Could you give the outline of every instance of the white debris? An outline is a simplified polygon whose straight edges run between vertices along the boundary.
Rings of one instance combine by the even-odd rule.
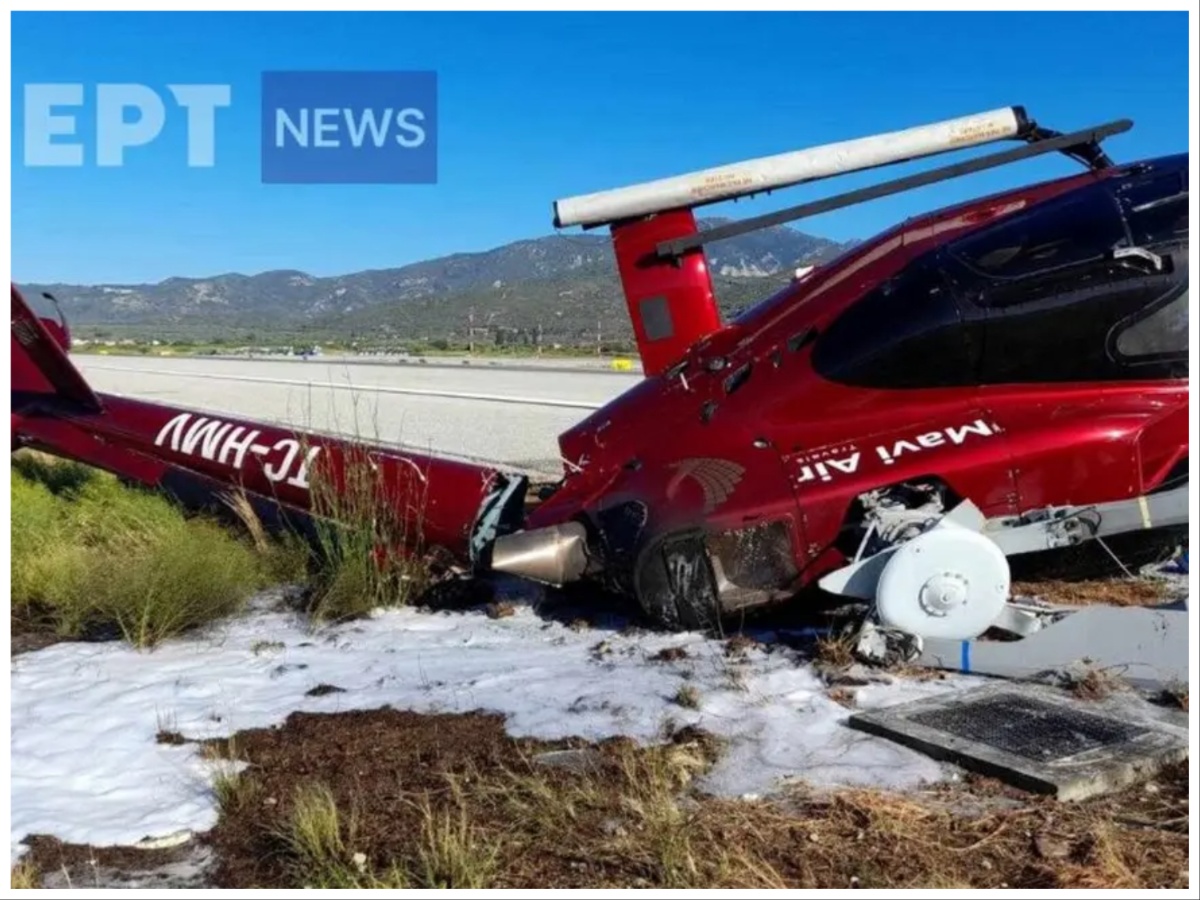
[[[168,642],[152,652],[139,652],[122,643],[63,643],[16,657],[12,663],[12,852],[15,860],[27,835],[48,834],[73,843],[128,845],[212,827],[217,817],[211,789],[212,766],[201,759],[196,744],[170,745],[155,741],[160,730],[199,740],[279,724],[294,710],[328,712],[389,706],[423,712],[495,711],[505,715],[511,735],[550,739],[572,736],[599,739],[621,734],[649,742],[660,737],[666,724],[695,725],[728,738],[728,750],[703,787],[733,796],[768,792],[783,780],[904,787],[942,777],[940,765],[913,751],[844,727],[849,710],[829,699],[819,678],[789,650],[752,650],[742,662],[725,657],[725,643],[696,635],[624,634],[612,629],[573,630],[523,609],[511,617],[491,620],[478,613],[432,613],[408,609],[381,613],[372,619],[315,630],[293,613],[257,611],[193,637]],[[859,690],[859,707],[873,708],[974,684],[970,679],[952,678],[936,682],[875,685]],[[699,708],[685,708],[672,701],[685,682],[699,691]],[[649,659],[665,647],[685,647],[687,658],[664,662]],[[334,685],[343,691],[306,696],[317,685]],[[592,652],[602,640],[611,652]]]

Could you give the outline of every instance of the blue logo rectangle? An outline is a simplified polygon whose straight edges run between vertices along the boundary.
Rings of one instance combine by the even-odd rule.
[[[437,85],[435,72],[302,71],[262,73],[262,181],[266,183],[396,183],[429,184],[437,181]]]

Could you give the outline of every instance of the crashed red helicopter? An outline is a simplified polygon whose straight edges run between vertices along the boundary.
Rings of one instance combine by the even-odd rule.
[[[1010,602],[1008,556],[1073,545],[1097,537],[1188,521],[1188,155],[1116,165],[1100,142],[1133,126],[1127,119],[1066,134],[1040,127],[1018,106],[556,202],[555,226],[609,227],[646,379],[560,436],[564,477],[530,507],[525,475],[93,392],[69,361],[66,326],[36,316],[12,288],[13,443],[76,459],[188,498],[240,485],[256,499],[296,511],[311,510],[310,481],[319,470],[340,486],[356,453],[377,473],[380,505],[413,526],[411,551],[440,547],[477,573],[506,572],[558,585],[587,579],[632,597],[667,627],[693,628],[791,598],[808,585],[872,601],[878,622],[933,641],[969,641],[993,626],[1029,636],[1056,616]],[[1057,151],[1083,163],[1083,172],[911,219],[804,275],[734,320],[722,323],[706,261],[706,243]],[[1015,140],[1015,147],[710,230],[697,230],[694,207],[1000,140]]]

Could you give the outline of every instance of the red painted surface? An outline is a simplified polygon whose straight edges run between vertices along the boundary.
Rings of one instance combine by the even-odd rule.
[[[646,218],[614,225],[611,229],[615,256],[644,371],[647,376],[656,375],[681,358],[695,342],[720,329],[720,317],[703,249],[690,251],[677,260],[662,260],[655,255],[655,248],[660,242],[696,233],[696,224],[692,210],[674,210]]]
[[[776,518],[791,520],[794,553],[803,584],[846,562],[842,553],[830,551],[855,497],[864,491],[933,474],[961,497],[971,499],[989,516],[1016,514],[1051,505],[1087,504],[1136,496],[1153,489],[1188,452],[1187,380],[890,390],[849,387],[821,379],[810,362],[811,346],[789,351],[788,340],[808,328],[820,331],[872,287],[901,270],[910,259],[940,243],[1097,180],[1102,174],[1088,173],[995,196],[916,218],[875,238],[782,291],[688,349],[683,378],[649,378],[560,436],[560,450],[570,464],[562,490],[531,514],[530,526],[553,524],[584,513],[594,519],[599,512],[634,497],[648,504],[650,532],[701,526],[707,531]],[[692,496],[665,492],[680,459],[713,457],[731,461],[747,471],[731,496],[715,513],[702,513]],[[725,377],[749,362],[753,374],[732,397],[722,388]],[[707,287],[697,287],[691,302],[701,308],[707,300]],[[877,448],[894,449],[899,441],[901,453],[884,461]],[[838,471],[828,460],[839,460],[851,472]],[[824,462],[827,479],[818,474],[815,463]]]
[[[581,518],[596,530],[605,513],[633,501],[647,510],[638,541],[695,529],[709,534],[768,521],[786,522],[799,588],[846,561],[835,545],[857,495],[878,488],[933,476],[992,516],[1016,514],[1052,505],[1080,505],[1127,498],[1153,490],[1188,453],[1188,388],[1187,379],[898,389],[852,387],[822,378],[811,363],[813,345],[797,338],[822,331],[868,291],[938,244],[1108,175],[1090,173],[994,196],[912,220],[864,243],[722,327],[702,249],[676,262],[658,261],[652,251],[660,241],[694,232],[692,212],[674,211],[613,227],[614,247],[647,378],[560,436],[566,472],[558,490],[531,512],[525,525],[532,528]],[[497,473],[490,469],[424,456],[399,454],[222,417],[206,432],[191,432],[197,416],[169,407],[92,394],[45,328],[32,337],[29,313],[14,288],[14,431],[39,446],[156,484],[168,466],[194,471],[307,510],[306,448],[319,447],[313,466],[326,465],[337,484],[350,454],[365,453],[379,466],[383,502],[434,542],[465,556],[468,532]],[[653,298],[663,298],[670,334],[650,334],[641,312]],[[731,389],[729,378],[748,365],[751,376]]]
[[[27,445],[85,462],[154,487],[172,466],[302,511],[314,511],[311,484],[326,484],[341,497],[375,496],[380,516],[390,510],[414,550],[440,545],[462,559],[467,558],[469,531],[498,473],[492,469],[421,454],[408,454],[286,429],[222,415],[214,415],[92,392],[65,355],[51,353],[46,343],[57,345],[14,288],[12,292],[13,320],[13,433]],[[93,412],[83,401],[93,396],[103,409]],[[72,393],[51,390],[54,382],[72,387]]]

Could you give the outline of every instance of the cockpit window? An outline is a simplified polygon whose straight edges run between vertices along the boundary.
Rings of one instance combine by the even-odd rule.
[[[1187,358],[1189,347],[1189,295],[1187,259],[1187,245],[1184,244],[1171,289],[1161,298],[1116,327],[1115,351],[1119,359],[1126,364],[1157,361],[1175,357]]]
[[[1124,365],[1140,368],[1144,363],[1186,361],[1189,347],[1189,242],[1188,177],[1186,169],[1179,167],[1165,171],[1158,169],[1135,174],[1115,187],[1134,245],[1165,261],[1162,274],[1152,280],[1157,286],[1157,292],[1143,308],[1116,326],[1111,346],[1114,357]]]
[[[1121,185],[1118,191],[1135,245],[1151,246],[1188,240],[1189,226],[1187,172],[1183,171],[1143,178]]]
[[[1125,329],[1119,336],[1116,344],[1118,353],[1125,358],[1133,358],[1181,353],[1186,354],[1188,349],[1188,313],[1189,291],[1185,289],[1167,303]]]
[[[1064,196],[1033,207],[1027,212],[1006,218],[995,225],[969,235],[953,243],[950,249],[951,254],[977,273],[999,280],[1019,279],[1099,259],[1124,242],[1126,237],[1117,206],[1109,193],[1098,186],[1093,189],[1073,191]]]

